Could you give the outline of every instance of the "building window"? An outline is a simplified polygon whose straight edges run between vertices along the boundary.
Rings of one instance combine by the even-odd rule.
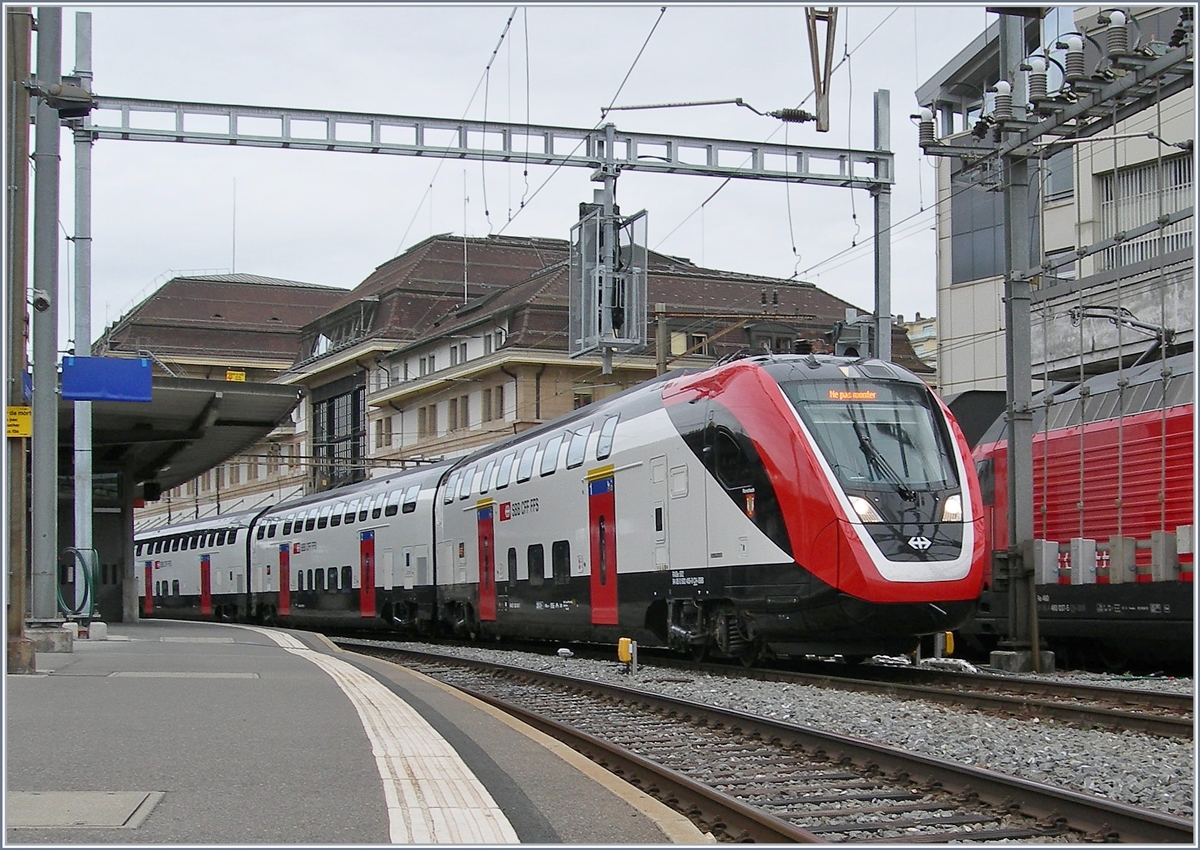
[[[1074,158],[1073,151],[1069,148],[1053,155],[1043,163],[1043,191],[1046,200],[1060,200],[1072,194],[1074,190]]]
[[[593,399],[593,394],[589,391],[575,391],[574,394],[573,409],[579,409],[592,403]]]
[[[1162,159],[1161,174],[1157,162],[1118,170],[1100,177],[1102,240],[1153,222],[1161,215],[1179,211],[1192,204],[1193,162],[1190,155]],[[1102,262],[1105,269],[1111,269],[1149,259],[1158,255],[1192,246],[1193,221],[1185,220],[1120,243],[1104,252]]]
[[[448,431],[452,432],[458,429],[459,425],[459,407],[456,399],[451,399],[448,405],[448,416],[447,425]]]
[[[393,418],[388,416],[376,421],[375,426],[375,447],[378,449],[392,446],[393,434]]]
[[[313,449],[316,480],[325,486],[334,486],[364,479],[366,475],[360,463],[365,454],[366,426],[365,403],[365,386],[359,381],[362,376],[354,376],[346,383],[339,382],[324,390],[336,393],[313,402]]]
[[[230,485],[235,485],[240,483],[241,477],[241,463],[235,460],[230,464],[229,479]]]
[[[492,403],[492,394],[490,389],[484,389],[481,394],[481,422],[489,422],[493,420]]]
[[[437,409],[436,405],[429,405],[418,408],[417,417],[418,439],[437,437]]]
[[[1003,223],[1003,195],[985,182],[981,183],[979,174],[973,171],[965,174],[953,175],[951,182],[952,195],[951,212],[951,282],[958,283],[978,280],[1004,274],[1005,246]]]
[[[465,429],[470,427],[469,410],[469,396],[464,395],[458,399],[459,409],[459,415],[460,427]]]
[[[486,334],[483,336],[484,350],[484,356],[489,355],[493,353],[493,338],[491,334]]]

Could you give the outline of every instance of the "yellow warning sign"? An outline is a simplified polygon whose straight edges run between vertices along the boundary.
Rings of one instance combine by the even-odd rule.
[[[246,372],[241,370],[226,370],[226,381],[239,382],[246,382]]]
[[[7,421],[6,432],[8,437],[28,438],[32,436],[32,408],[27,406],[8,406],[7,411]]]

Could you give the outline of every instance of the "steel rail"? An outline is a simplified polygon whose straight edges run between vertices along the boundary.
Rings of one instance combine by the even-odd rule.
[[[942,787],[967,789],[992,805],[1016,809],[1026,815],[1048,821],[1065,819],[1072,829],[1097,840],[1131,843],[1194,843],[1194,821],[979,768],[960,765],[876,743],[737,711],[670,697],[613,684],[484,661],[397,648],[357,647],[348,643],[348,649],[367,650],[392,656],[484,671],[492,675],[602,693],[641,706],[739,729],[744,734],[821,750],[833,758],[863,763]]]

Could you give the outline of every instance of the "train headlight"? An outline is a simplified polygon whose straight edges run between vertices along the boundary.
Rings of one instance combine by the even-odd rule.
[[[942,522],[961,522],[963,518],[962,501],[961,495],[956,494],[947,498],[943,509]]]
[[[878,523],[883,521],[869,501],[859,496],[850,496],[849,500],[856,513],[863,522]]]

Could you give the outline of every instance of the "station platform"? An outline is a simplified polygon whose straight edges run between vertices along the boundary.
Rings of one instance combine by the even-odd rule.
[[[710,844],[690,821],[542,733],[421,674],[390,663],[341,651],[319,635],[273,628],[157,620],[109,625],[107,640],[76,640],[71,653],[37,653],[37,674],[5,676],[6,844],[471,844]]]

